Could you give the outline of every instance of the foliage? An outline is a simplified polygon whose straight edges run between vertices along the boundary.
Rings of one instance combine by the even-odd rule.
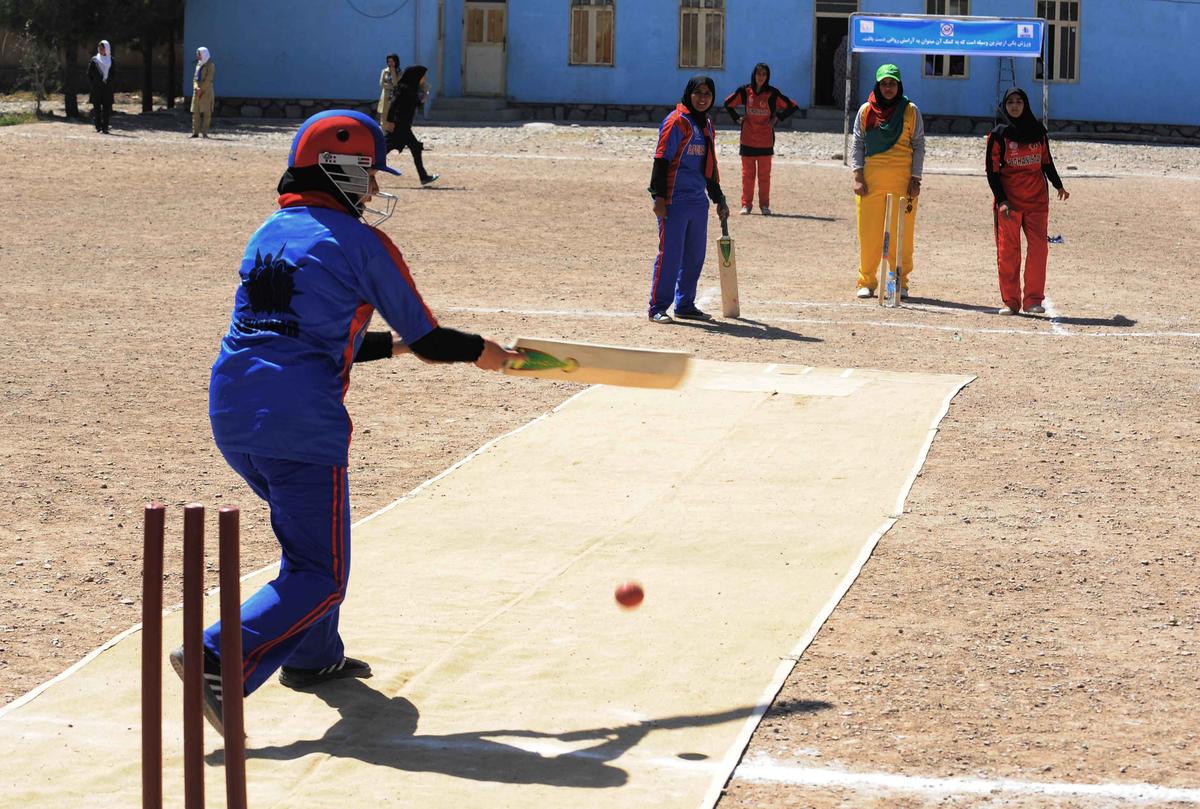
[[[26,124],[35,122],[37,118],[35,114],[27,113],[0,113],[0,127],[12,125]]]
[[[34,95],[36,116],[41,116],[41,104],[47,97],[51,90],[57,89],[58,58],[54,48],[39,39],[32,32],[32,25],[28,20],[19,41],[20,60],[19,64],[21,84],[27,87]]]

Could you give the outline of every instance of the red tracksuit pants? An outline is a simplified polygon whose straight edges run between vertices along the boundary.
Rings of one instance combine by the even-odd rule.
[[[1004,304],[1017,311],[1043,303],[1048,251],[1047,231],[1048,227],[1048,210],[1032,211],[1011,211],[1008,217],[1002,216],[994,206],[994,215],[999,287]],[[1024,231],[1027,244],[1024,277],[1024,290],[1022,293],[1021,260],[1021,235]]]
[[[742,192],[741,203],[743,208],[752,208],[756,177],[758,182],[759,190],[759,202],[760,208],[770,208],[770,191],[772,158],[770,154],[760,156],[742,156]]]

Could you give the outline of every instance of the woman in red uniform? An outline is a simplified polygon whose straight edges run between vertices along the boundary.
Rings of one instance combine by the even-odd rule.
[[[753,70],[751,82],[738,88],[725,99],[724,106],[734,123],[741,125],[740,153],[742,161],[742,183],[741,214],[751,214],[756,175],[758,180],[760,212],[764,215],[770,215],[770,193],[771,171],[776,123],[785,120],[797,110],[797,105],[770,83],[770,67],[764,63],[758,63]],[[740,116],[737,111],[738,106],[744,107],[744,116]]]
[[[1044,287],[1048,252],[1048,223],[1049,197],[1047,181],[1055,187],[1060,201],[1069,197],[1054,166],[1045,129],[1030,110],[1026,93],[1019,88],[1012,88],[1005,95],[1000,110],[1002,123],[990,133],[987,143],[986,169],[988,181],[994,196],[994,216],[999,286],[1004,305],[998,312],[1002,315],[1013,315],[1022,310],[1031,314],[1043,314]],[[1023,230],[1027,243],[1023,293],[1021,279],[1021,234]]]

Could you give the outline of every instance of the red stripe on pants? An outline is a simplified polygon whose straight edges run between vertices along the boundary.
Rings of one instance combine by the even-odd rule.
[[[1005,305],[1016,310],[1025,309],[1043,303],[1048,251],[1047,233],[1048,227],[1048,210],[1023,212],[1010,210],[1010,216],[1001,215],[994,205],[994,211],[999,287]],[[1024,231],[1027,244],[1024,277],[1024,291],[1022,295],[1021,260],[1021,235]]]
[[[770,207],[770,193],[772,156],[768,155],[762,156],[742,156],[742,206],[748,208],[752,207],[756,174],[759,188],[759,208]]]

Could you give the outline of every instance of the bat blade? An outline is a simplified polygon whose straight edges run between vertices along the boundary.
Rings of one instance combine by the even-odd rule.
[[[630,387],[667,389],[677,387],[687,372],[691,356],[684,352],[633,348],[525,337],[516,340],[512,347],[525,356],[520,360],[510,362],[504,369],[504,374],[574,382],[582,384],[603,384]]]
[[[722,221],[722,235],[718,242],[718,251],[719,271],[722,305],[722,316],[727,317],[738,317],[740,313],[740,307],[736,263],[736,256],[734,240],[729,236],[728,225],[727,221]]]

